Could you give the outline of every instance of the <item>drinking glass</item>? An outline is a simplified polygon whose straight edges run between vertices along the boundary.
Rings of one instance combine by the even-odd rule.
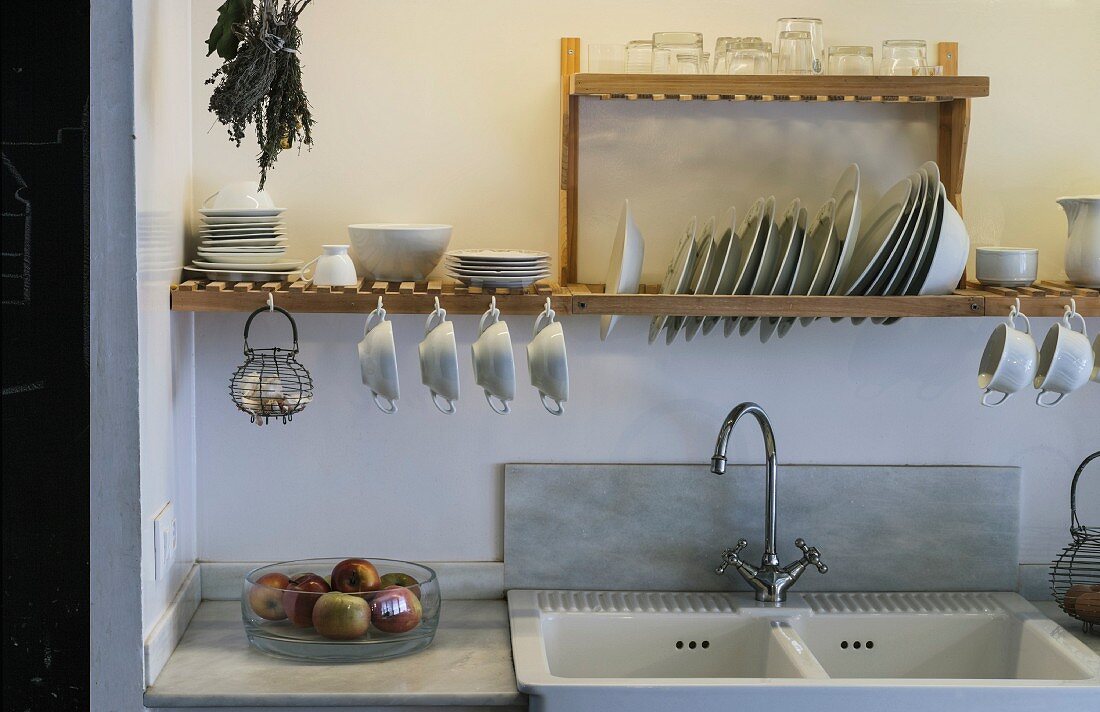
[[[674,69],[674,73],[681,74],[699,74],[704,73],[703,68],[704,66],[703,61],[697,54],[690,52],[681,52],[675,54]]]
[[[926,42],[922,40],[885,40],[883,44],[881,56],[880,75],[896,75],[911,76],[913,68],[927,66],[927,49]]]
[[[814,72],[815,61],[813,51],[811,33],[804,31],[784,31],[779,34],[778,52],[779,56],[778,74],[801,74]]]
[[[658,32],[653,35],[653,69],[656,74],[660,65],[660,73],[699,73],[703,60],[703,37],[701,33],[689,32]],[[678,67],[681,57],[690,65],[685,71],[681,71]]]
[[[713,58],[713,65],[711,71],[715,74],[724,74],[728,73],[728,53],[732,44],[740,41],[740,38],[725,37],[720,37],[716,40]]]
[[[756,75],[772,73],[772,53],[770,43],[758,41],[754,42],[743,42],[729,47],[727,58],[728,74]]]
[[[867,46],[834,46],[829,48],[829,55],[828,74],[833,75],[874,75],[873,47]]]
[[[649,73],[652,68],[653,45],[652,40],[635,40],[630,42],[626,46],[626,72],[632,74],[645,73]]]
[[[588,71],[594,73],[624,73],[626,66],[626,46],[619,44],[590,44],[588,48]]]
[[[811,55],[809,69],[815,74],[824,74],[827,60],[826,56],[822,21],[817,18],[782,18],[777,21],[775,48],[782,54],[780,39],[781,34],[785,32],[806,32],[810,34]]]

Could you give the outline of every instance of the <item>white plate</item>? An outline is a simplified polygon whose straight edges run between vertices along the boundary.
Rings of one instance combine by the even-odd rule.
[[[775,199],[773,195],[767,201],[764,212],[765,228],[765,241],[760,264],[749,293],[753,295],[762,295],[768,293],[777,275],[779,267],[781,240],[779,234],[778,226],[775,221]],[[759,317],[744,317],[738,321],[738,331],[741,336],[747,335],[757,321]]]
[[[216,240],[212,239],[204,239],[200,242],[200,246],[224,248],[229,249],[239,246],[244,247],[262,246],[266,247],[275,246],[286,246],[288,240],[284,237],[273,237],[271,238],[238,238]]]
[[[526,250],[466,249],[448,251],[445,256],[461,259],[470,259],[484,261],[517,261],[548,260],[551,256],[545,252]]]
[[[231,264],[236,266],[243,265],[270,264],[278,262],[283,259],[284,252],[262,253],[254,252],[244,253],[236,252],[214,253],[205,253],[200,250],[198,255],[206,261],[201,263],[196,260],[195,264],[202,266],[208,264]]]
[[[899,263],[892,276],[879,293],[885,296],[904,296],[906,287],[912,282],[919,263],[919,257],[927,243],[928,233],[935,211],[935,198],[938,187],[938,169],[933,162],[927,162],[918,169],[921,179],[921,191],[918,199],[919,205],[913,217],[908,231],[903,240],[905,247]],[[871,319],[874,324],[894,323],[898,318],[876,317]],[[878,285],[873,285],[872,290],[878,289]]]
[[[877,264],[879,268],[884,264],[885,254],[890,245],[890,240],[899,226],[912,190],[912,181],[908,178],[903,178],[884,194],[869,212],[845,274],[840,277],[837,291],[846,295],[854,295],[867,279],[867,285]]]
[[[824,247],[817,265],[807,295],[814,296],[822,296],[828,294],[830,287],[834,282],[840,254],[843,246],[836,234],[835,225],[835,200],[831,199],[823,205],[815,219],[816,229],[812,224],[810,230],[812,234],[811,238],[816,243],[820,240],[824,240]],[[799,323],[804,327],[815,321],[819,317],[799,317]]]
[[[804,233],[800,254],[789,294],[797,296],[805,296],[810,294],[814,279],[823,260],[832,235],[833,214],[835,210],[835,200],[829,199],[818,211]],[[783,338],[795,323],[797,317],[785,317],[779,320],[777,331],[779,338]]]
[[[710,278],[711,288],[708,293],[714,295],[731,295],[738,273],[742,251],[741,239],[736,233],[736,210],[731,206],[727,211],[722,224],[725,226],[716,242],[716,250]],[[721,317],[709,316],[701,319],[701,329],[703,334],[709,334],[721,319]],[[690,341],[693,335],[689,323],[687,337]]]
[[[704,226],[701,237],[697,242],[696,253],[696,259],[687,291],[690,294],[700,294],[712,268],[712,263],[714,251],[714,239],[715,219],[713,215]],[[671,344],[687,323],[689,317],[679,316],[674,316],[667,322],[666,331],[666,344]]]
[[[644,253],[644,240],[634,221],[628,200],[624,200],[605,280],[605,294],[634,294],[638,291]],[[605,341],[619,318],[619,315],[601,315],[601,339]]]
[[[488,278],[455,276],[459,281],[471,286],[478,286],[486,288],[514,289],[525,288],[549,276],[548,272],[547,274],[539,276],[519,278]]]
[[[834,219],[834,229],[841,246],[836,271],[825,295],[837,295],[841,287],[839,283],[848,270],[850,261],[855,250],[861,226],[861,205],[860,198],[861,176],[858,165],[853,163],[848,166],[836,183],[832,196],[836,203]],[[832,322],[840,322],[841,318],[833,317]]]
[[[198,253],[220,254],[233,252],[242,254],[255,253],[286,253],[286,245],[275,245],[273,246],[248,246],[216,247],[202,246],[198,247]]]
[[[893,234],[889,236],[883,252],[878,263],[872,266],[871,272],[863,285],[857,285],[856,295],[878,296],[882,295],[900,267],[920,217],[919,213],[923,203],[925,178],[919,170],[907,176],[912,185],[903,213]]]
[[[204,274],[208,279],[228,282],[251,281],[278,281],[285,280],[291,275],[300,274],[303,270],[277,271],[258,270],[236,271],[220,268],[203,268],[191,265],[183,267],[184,270]]]
[[[287,209],[281,208],[233,209],[208,209],[204,208],[199,210],[200,214],[206,217],[216,218],[229,217],[249,217],[253,218],[270,217],[276,217]]]
[[[273,226],[282,224],[282,220],[270,217],[266,218],[262,218],[254,216],[242,216],[240,217],[206,217],[202,218],[202,223],[211,227],[236,227],[248,225],[251,226]]]
[[[299,270],[305,262],[301,260],[284,260],[267,263],[261,262],[233,263],[210,262],[196,259],[193,263],[197,267],[227,271],[264,271],[281,272]]]
[[[780,234],[788,236],[784,238],[783,256],[780,261],[780,267],[770,294],[774,296],[789,294],[793,284],[794,278],[801,256],[805,235],[807,211],[801,207],[800,200],[795,199],[784,212],[780,225]],[[762,343],[766,343],[777,329],[780,317],[767,317],[761,320],[760,337]]]
[[[534,268],[549,267],[551,261],[547,260],[519,261],[485,261],[463,260],[445,258],[444,264],[460,267],[473,268],[504,269],[519,268]]]
[[[735,282],[730,295],[743,295],[748,294],[759,266],[763,251],[766,222],[764,218],[767,201],[763,198],[759,198],[754,203],[738,228],[737,233],[742,249]],[[724,317],[724,336],[729,337],[739,317]]]
[[[549,264],[536,264],[532,265],[522,264],[501,264],[490,266],[474,266],[457,264],[449,261],[444,264],[446,269],[491,275],[497,274],[506,275],[511,273],[522,272],[545,271],[549,270]]]
[[[969,251],[969,238],[964,222],[954,206],[946,198],[946,191],[941,182],[937,202],[942,215],[937,242],[926,276],[919,291],[919,295],[950,294],[955,289],[964,271]]]
[[[688,224],[676,250],[674,257],[667,268],[665,276],[662,282],[660,294],[681,294],[685,292],[694,267],[696,257],[695,242],[695,236],[697,225],[697,218],[693,217]],[[651,322],[648,339],[649,343],[654,343],[668,319],[668,315],[655,315]]]

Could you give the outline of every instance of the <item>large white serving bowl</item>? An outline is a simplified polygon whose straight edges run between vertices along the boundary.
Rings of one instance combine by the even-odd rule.
[[[938,200],[943,216],[940,233],[927,275],[918,295],[952,294],[964,272],[969,252],[969,236],[962,218],[954,207],[946,198],[946,192],[941,182]]]
[[[415,281],[425,279],[440,262],[451,238],[452,226],[441,224],[355,224],[347,226],[357,266],[364,278],[384,281]]]

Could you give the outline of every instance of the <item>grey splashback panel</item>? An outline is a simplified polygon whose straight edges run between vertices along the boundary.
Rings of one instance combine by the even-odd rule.
[[[742,557],[756,564],[763,548],[764,466],[730,466],[725,477],[711,474],[707,465],[604,465],[510,464],[505,467],[505,587],[630,590],[749,590],[732,568],[721,578],[713,573],[721,552],[742,537],[750,542]],[[1018,571],[1019,468],[1010,467],[780,465],[778,480],[778,552],[783,565],[797,558],[793,540],[800,537],[819,549],[830,570],[823,576],[811,568],[795,586],[800,591],[1016,590]]]

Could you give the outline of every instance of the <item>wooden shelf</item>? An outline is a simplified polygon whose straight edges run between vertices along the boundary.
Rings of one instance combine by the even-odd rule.
[[[603,294],[603,285],[538,283],[524,290],[485,290],[442,281],[362,284],[354,288],[315,288],[303,282],[211,282],[195,279],[172,287],[171,310],[198,312],[247,312],[265,305],[268,291],[273,293],[276,304],[294,313],[368,313],[375,308],[380,295],[388,312],[429,314],[436,298],[451,314],[480,314],[486,310],[490,296],[495,296],[503,314],[538,314],[544,307],[547,296],[559,316],[592,314],[716,316],[957,317],[1005,316],[1018,296],[1028,316],[1060,316],[1070,297],[1075,298],[1078,312],[1085,316],[1100,316],[1100,292],[1059,282],[1043,282],[1036,286],[1018,289],[986,288],[973,284],[950,295],[913,297],[702,296],[657,294],[657,285],[645,285],[644,293],[628,295]]]
[[[642,74],[573,74],[568,76],[570,96],[595,97],[607,99],[652,99],[768,101],[863,101],[886,102],[942,102],[989,96],[989,78],[982,76],[905,77],[899,76],[817,76],[763,75],[664,75]]]

